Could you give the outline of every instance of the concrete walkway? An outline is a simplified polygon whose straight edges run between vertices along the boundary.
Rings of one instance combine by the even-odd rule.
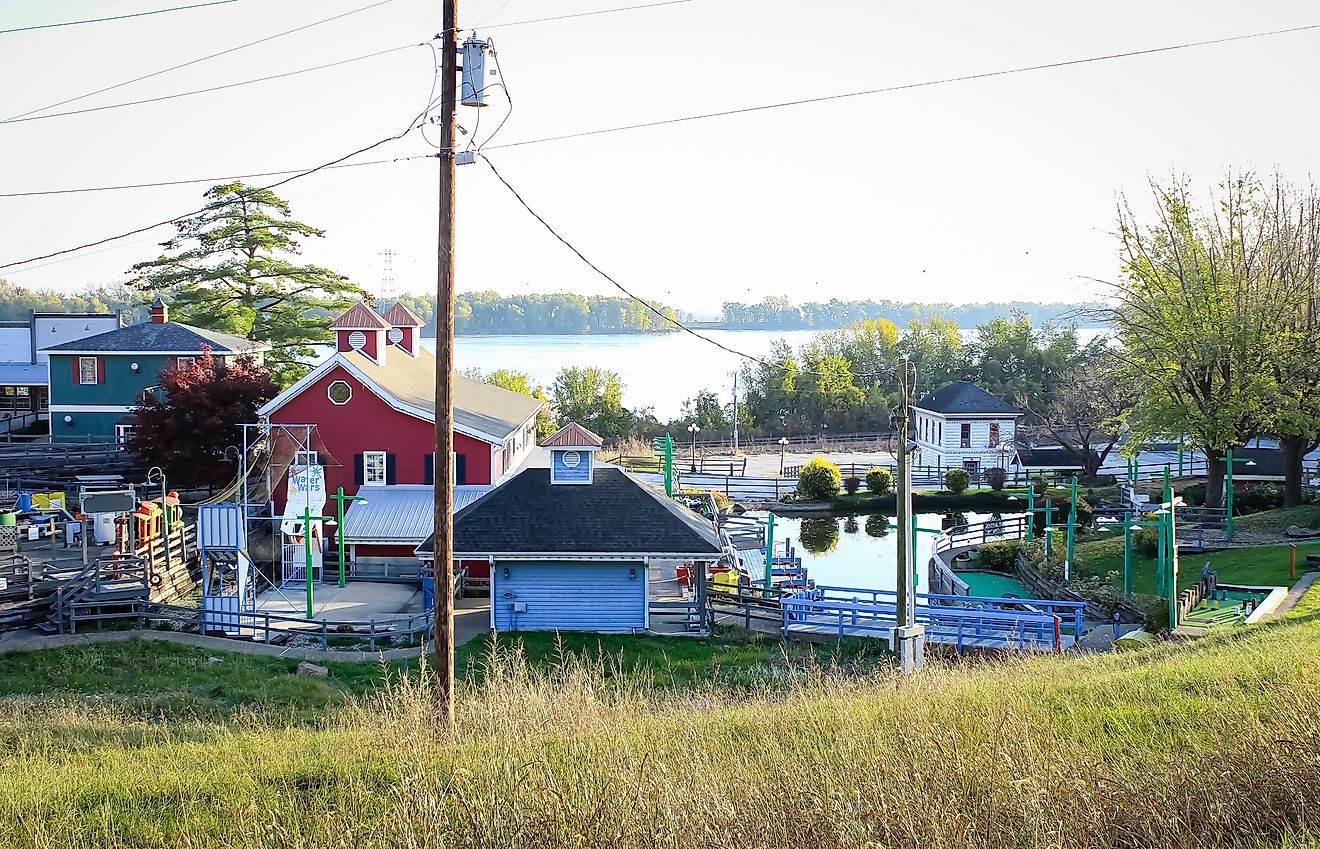
[[[1292,610],[1304,595],[1320,577],[1320,571],[1313,571],[1305,574],[1295,583],[1285,598],[1268,616],[1264,617],[1265,620],[1276,618]]]
[[[351,662],[377,662],[418,657],[421,647],[388,649],[374,652],[358,650],[332,650],[278,646],[265,643],[185,633],[147,630],[131,630],[69,635],[43,635],[33,631],[20,631],[0,634],[0,654],[22,651],[30,651],[96,643],[121,642],[136,639],[168,642],[227,652],[323,662],[328,661]],[[461,645],[489,631],[489,600],[483,597],[457,600],[454,619],[455,645]]]

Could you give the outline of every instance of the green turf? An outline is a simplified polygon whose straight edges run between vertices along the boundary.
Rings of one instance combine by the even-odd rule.
[[[1182,624],[1198,627],[1230,626],[1242,624],[1245,618],[1240,606],[1243,601],[1250,599],[1258,602],[1263,600],[1266,595],[1262,593],[1231,590],[1223,590],[1218,595],[1222,596],[1227,595],[1227,599],[1211,600],[1207,599],[1180,620]]]
[[[978,571],[956,572],[955,574],[961,579],[968,584],[969,590],[968,594],[972,596],[989,597],[999,597],[1010,593],[1020,598],[1032,599],[1036,597],[1023,583],[1010,576],[992,572]]]
[[[1185,589],[1199,582],[1202,567],[1208,559],[1220,583],[1277,586],[1290,586],[1289,573],[1290,544],[1233,549],[1201,555],[1183,554],[1180,559],[1179,589]],[[1079,575],[1113,576],[1114,583],[1120,585],[1123,567],[1123,544],[1120,533],[1116,535],[1104,535],[1096,539],[1079,542],[1076,547],[1076,568]],[[1141,594],[1155,593],[1157,558],[1134,551],[1132,560],[1133,590]],[[1297,575],[1310,570],[1304,558],[1308,554],[1320,554],[1320,542],[1297,544]]]

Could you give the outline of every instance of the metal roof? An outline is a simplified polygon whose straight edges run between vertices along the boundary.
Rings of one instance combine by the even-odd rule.
[[[347,311],[336,319],[330,326],[331,330],[352,329],[368,330],[373,329],[389,329],[390,323],[362,302],[358,302]]]
[[[345,515],[344,539],[347,544],[401,544],[416,545],[431,535],[434,525],[434,487],[430,485],[363,486],[357,494],[367,498],[367,502],[357,501],[352,503]],[[454,486],[454,510],[458,511],[491,490],[491,486]]]
[[[0,386],[43,386],[48,383],[49,375],[49,368],[48,363],[0,363]]]

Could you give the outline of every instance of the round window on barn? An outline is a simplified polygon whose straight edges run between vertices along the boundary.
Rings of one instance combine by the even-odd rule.
[[[404,336],[403,331],[399,328],[395,327],[390,329],[387,333],[388,341],[392,344],[398,344],[403,340]]]
[[[360,350],[366,346],[366,335],[361,331],[354,331],[349,335],[348,339],[350,346],[355,350]]]
[[[329,399],[333,404],[342,406],[346,404],[350,401],[352,393],[350,385],[346,382],[342,380],[335,380],[327,387],[327,394]]]
[[[580,465],[581,459],[580,453],[576,451],[565,451],[562,456],[562,462],[565,468],[573,469]]]

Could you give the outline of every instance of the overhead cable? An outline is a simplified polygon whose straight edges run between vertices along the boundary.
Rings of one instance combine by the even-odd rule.
[[[232,3],[238,0],[211,0],[204,2],[188,5],[106,17],[34,25],[0,30],[0,35],[14,33],[65,27],[122,20],[195,9]]]

